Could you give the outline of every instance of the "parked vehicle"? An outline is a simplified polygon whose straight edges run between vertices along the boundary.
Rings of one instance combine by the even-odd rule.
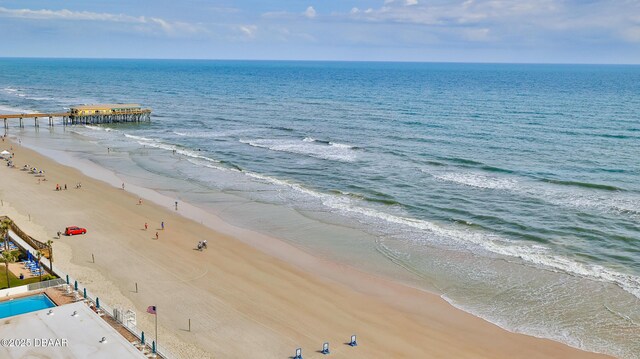
[[[85,228],[81,228],[76,226],[69,226],[71,227],[66,227],[65,230],[64,234],[68,236],[76,235],[81,234],[86,234],[87,230]]]

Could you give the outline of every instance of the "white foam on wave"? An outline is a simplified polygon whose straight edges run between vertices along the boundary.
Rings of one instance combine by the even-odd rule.
[[[327,141],[324,141],[318,140],[312,137],[306,137],[302,140],[305,142],[314,142],[331,146],[339,148],[351,149],[355,149],[355,147],[351,145]]]
[[[532,325],[529,321],[523,325],[521,321],[513,320],[514,315],[517,319],[517,314],[510,313],[498,312],[487,308],[481,305],[479,309],[477,305],[463,304],[445,295],[441,295],[440,297],[454,307],[465,312],[470,313],[508,331],[516,333],[520,333],[539,338],[549,339],[566,344],[572,347],[587,351],[593,351],[589,347],[585,346],[582,340],[576,335],[562,328],[557,328],[554,323],[545,323],[541,325],[538,323]],[[523,316],[529,314],[525,312]]]
[[[54,100],[56,99],[52,97],[42,96],[26,96],[27,99],[38,101],[49,101]]]
[[[540,199],[552,204],[561,206],[586,209],[593,208],[612,213],[629,215],[640,218],[640,197],[631,193],[619,192],[603,194],[595,189],[571,189],[551,183],[539,183],[531,181],[518,180],[504,176],[491,176],[473,172],[441,171],[426,169],[420,169],[420,171],[431,176],[439,181],[454,183],[470,187],[485,189],[504,190],[514,193]]]
[[[218,165],[219,161],[202,155],[196,151],[187,150],[146,137],[128,134],[124,134],[125,137],[134,140],[141,145],[172,151],[190,157],[189,161],[195,165],[202,166],[216,170],[231,171],[241,173],[254,180],[291,190],[308,198],[316,200],[330,211],[343,215],[369,225],[384,222],[383,228],[389,228],[389,225],[398,226],[403,231],[410,230],[416,234],[411,241],[418,243],[446,245],[475,252],[474,248],[507,257],[521,259],[523,263],[594,280],[615,284],[640,299],[640,277],[618,272],[600,265],[583,263],[552,253],[550,249],[540,244],[525,245],[499,236],[495,234],[468,228],[458,228],[454,225],[444,225],[400,215],[392,214],[373,208],[360,205],[360,199],[344,194],[329,194],[316,191],[293,182],[252,172],[222,167]],[[482,188],[512,189],[517,187],[518,181],[504,181],[500,178],[482,176],[442,177],[446,179],[455,179],[455,182]],[[297,140],[298,143],[311,143],[312,141]],[[324,143],[323,147],[330,147]]]
[[[292,139],[263,139],[249,140],[241,139],[240,142],[255,147],[268,149],[274,151],[286,152],[291,153],[309,156],[322,159],[346,162],[354,162],[357,157],[353,147],[348,145],[328,143],[324,143],[309,137],[307,137],[302,140]]]
[[[467,249],[480,248],[489,252],[503,256],[521,259],[524,263],[580,277],[614,284],[640,299],[640,277],[615,271],[600,265],[581,263],[563,256],[553,254],[550,249],[540,244],[526,245],[493,234],[470,229],[463,229],[446,226],[423,220],[386,213],[377,209],[360,206],[355,203],[353,199],[343,195],[325,194],[308,189],[298,184],[250,172],[244,172],[250,177],[279,186],[284,186],[317,199],[325,206],[339,213],[369,224],[372,219],[416,230],[418,234],[413,242],[435,243]]]
[[[9,87],[5,87],[2,91],[6,94],[23,98],[38,101],[54,100],[54,98],[46,96],[41,96],[31,95],[28,93],[23,89]]]
[[[124,134],[125,137],[141,141],[148,142],[155,142],[156,140],[149,138],[145,138],[147,137],[133,135],[125,133]]]
[[[111,128],[105,127],[96,126],[90,125],[84,125],[84,127],[91,130],[96,131],[113,132],[111,131],[119,132],[116,130]]]
[[[130,138],[136,140],[138,144],[155,148],[162,149],[170,151],[174,151],[178,154],[183,155],[189,157],[201,159],[206,161],[215,163],[219,163],[220,161],[203,155],[199,153],[201,151],[195,151],[182,148],[171,144],[167,144],[154,139],[124,133],[124,137]]]
[[[33,95],[25,91],[25,89],[15,88],[10,87],[6,87],[2,89],[5,94],[30,100],[39,101],[51,101],[56,99],[54,97],[38,95]]]
[[[0,105],[0,111],[13,113],[20,114],[25,113],[23,114],[36,113],[36,111],[20,108],[17,107],[5,106]]]
[[[640,220],[640,197],[629,193],[613,193],[605,195],[596,194],[587,190],[577,190],[569,192],[556,188],[551,187],[547,188],[530,188],[525,191],[536,196],[541,196],[551,203],[559,205],[567,205],[576,208],[596,208],[608,212],[623,215],[629,215]]]
[[[202,161],[202,159],[194,158],[187,158],[187,161],[197,166],[203,166],[212,169],[228,172],[230,171],[239,172],[238,170],[215,165],[211,163],[211,159],[206,160]],[[217,161],[213,160],[214,163],[220,163]]]
[[[173,131],[171,132],[181,137],[198,138],[216,138],[223,137],[228,135],[228,133],[221,132],[201,131]]]
[[[333,142],[329,142],[329,145],[334,147],[341,148],[354,149],[355,147],[351,145],[338,143]]]
[[[513,179],[488,176],[475,173],[447,172],[438,173],[432,174],[434,178],[443,181],[461,184],[467,186],[485,189],[514,189],[517,185],[517,181]]]

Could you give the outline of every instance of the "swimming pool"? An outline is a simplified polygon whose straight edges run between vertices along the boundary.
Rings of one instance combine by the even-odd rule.
[[[10,317],[43,309],[54,307],[55,305],[47,296],[43,294],[12,300],[0,303],[0,318]]]

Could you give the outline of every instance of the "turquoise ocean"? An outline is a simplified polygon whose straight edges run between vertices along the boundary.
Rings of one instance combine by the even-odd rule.
[[[7,133],[37,147],[60,150],[113,171],[123,179],[203,208],[234,224],[276,236],[314,254],[442,295],[453,305],[514,332],[554,339],[581,348],[625,358],[640,358],[640,66],[325,62],[45,59],[0,59],[0,113],[36,111],[59,112],[72,105],[98,103],[139,103],[154,109],[151,123],[101,126],[47,127],[11,127]]]

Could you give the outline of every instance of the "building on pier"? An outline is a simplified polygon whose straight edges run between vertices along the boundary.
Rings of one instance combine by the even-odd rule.
[[[142,108],[139,104],[98,104],[94,105],[84,105],[71,107],[68,116],[62,120],[69,121],[64,124],[96,124],[107,123],[134,122],[149,121],[151,110]]]
[[[48,118],[48,125],[53,127],[54,123],[53,118],[62,118],[62,125],[89,124],[122,123],[128,122],[133,123],[137,123],[145,121],[150,121],[151,109],[144,108],[137,104],[98,104],[94,105],[83,105],[71,107],[68,112],[60,113],[41,113],[19,114],[0,114],[0,119],[4,119],[4,128],[8,129],[10,119],[18,119],[19,127],[24,127],[23,119],[31,118],[34,119],[34,126],[39,128],[39,119],[44,118]]]

